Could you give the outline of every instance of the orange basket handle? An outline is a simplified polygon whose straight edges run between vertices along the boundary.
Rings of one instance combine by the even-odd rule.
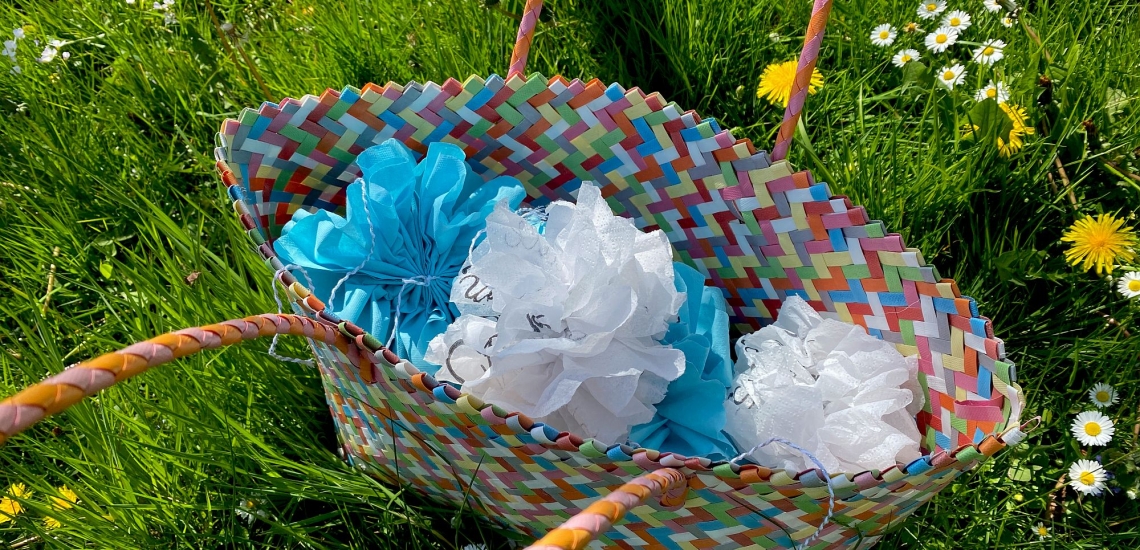
[[[235,344],[243,341],[283,334],[303,336],[335,346],[342,351],[348,351],[351,341],[340,333],[337,327],[323,324],[303,316],[287,314],[264,314],[171,332],[73,366],[0,402],[0,445],[45,417],[61,412],[85,398],[118,382],[142,373],[151,368],[201,351]]]
[[[659,498],[662,505],[668,508],[677,508],[684,504],[688,486],[685,476],[676,469],[664,468],[634,479],[588,507],[528,547],[527,550],[576,550],[583,549],[598,536],[606,531],[630,510],[645,503],[651,498]]]
[[[833,0],[815,0],[800,56],[790,97],[770,158],[775,162],[785,159],[808,93],[809,85],[818,58],[826,24],[832,7]],[[524,9],[508,71],[508,79],[513,76],[524,77],[524,72],[539,15],[542,7],[542,0],[527,0]]]

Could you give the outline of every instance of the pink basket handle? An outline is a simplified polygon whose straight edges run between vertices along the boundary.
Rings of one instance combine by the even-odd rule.
[[[85,398],[118,382],[142,373],[151,368],[205,350],[227,346],[247,340],[283,334],[303,336],[335,346],[342,351],[348,352],[352,341],[341,334],[337,327],[323,324],[303,316],[284,314],[263,314],[204,326],[171,332],[73,366],[0,402],[0,445],[45,417],[61,412]]]
[[[770,158],[775,161],[783,160],[786,156],[796,127],[802,112],[813,72],[815,68],[826,25],[832,6],[832,0],[815,0],[804,43],[799,59],[795,78],[786,110]],[[508,72],[508,79],[513,76],[523,76],[538,19],[542,6],[542,0],[527,0],[514,47]]]
[[[594,503],[528,547],[527,550],[578,550],[584,548],[599,535],[605,532],[631,509],[640,506],[652,498],[659,498],[662,505],[668,508],[677,508],[684,504],[688,486],[686,477],[676,469],[664,468],[639,477],[623,485],[602,499]]]

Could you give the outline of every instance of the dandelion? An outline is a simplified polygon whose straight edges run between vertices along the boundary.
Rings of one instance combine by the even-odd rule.
[[[946,8],[946,2],[943,0],[925,0],[917,9],[917,14],[920,18],[927,19],[932,19],[942,13]]]
[[[998,0],[983,0],[983,5],[986,10],[992,13],[997,13],[1003,9],[1001,5]]]
[[[936,53],[940,53],[945,51],[949,47],[956,43],[959,34],[956,30],[946,27],[940,27],[933,32],[927,35],[925,39],[925,44],[926,48]]]
[[[1089,392],[1089,398],[1092,403],[1099,408],[1103,408],[1118,403],[1119,399],[1117,392],[1112,386],[1105,383],[1097,383]]]
[[[23,483],[19,483],[11,485],[7,493],[0,501],[0,524],[6,523],[12,521],[23,509],[22,504],[17,500],[29,498],[31,494]]]
[[[952,28],[960,32],[971,26],[972,22],[969,14],[961,10],[956,10],[948,13],[942,20],[942,26],[945,27]]]
[[[882,47],[890,46],[894,42],[897,35],[897,30],[889,24],[882,24],[874,28],[870,36],[872,44]]]
[[[1014,22],[1013,18],[1009,16],[1005,16],[1001,21],[1001,23],[1004,27],[1009,28],[1013,27],[1014,23]]]
[[[1091,446],[1103,446],[1110,442],[1115,430],[1113,422],[1108,417],[1097,411],[1086,411],[1077,415],[1071,426],[1071,431],[1082,445]]]
[[[975,95],[975,100],[979,102],[989,99],[993,99],[1000,104],[1005,103],[1009,98],[1009,91],[1007,86],[1003,83],[990,80],[986,86],[978,90]]]
[[[770,64],[763,71],[757,91],[757,98],[765,98],[773,104],[786,107],[789,101],[798,65],[798,58],[787,62]],[[814,69],[809,82],[808,90],[809,94],[814,94],[824,83],[823,78],[818,69]]]
[[[1118,292],[1126,298],[1134,298],[1140,295],[1140,272],[1133,272],[1125,273],[1118,282],[1117,287]]]
[[[1034,129],[1026,124],[1028,117],[1023,107],[1006,103],[999,103],[999,106],[1012,123],[1008,134],[1004,137],[999,135],[996,140],[997,146],[1001,155],[1008,158],[1013,154],[1020,150],[1024,143],[1023,136],[1036,133]]]
[[[1003,58],[1003,50],[1006,45],[1003,40],[986,40],[981,46],[973,51],[973,60],[979,64],[992,65]]]
[[[919,60],[921,57],[918,51],[913,49],[902,49],[892,59],[892,63],[896,66],[900,68],[910,62]]]
[[[1107,477],[1106,473],[1099,462],[1090,460],[1079,460],[1072,464],[1069,471],[1070,485],[1073,489],[1083,494],[1090,495],[1098,495],[1103,491]]]
[[[1041,539],[1045,539],[1049,536],[1049,532],[1047,527],[1042,522],[1038,522],[1038,523],[1035,529],[1036,533]]]
[[[939,71],[938,76],[938,80],[949,89],[953,89],[957,84],[961,84],[964,80],[967,73],[964,67],[960,64],[956,64],[950,67],[942,67]]]
[[[52,504],[52,508],[56,510],[64,510],[72,508],[78,501],[78,495],[65,485],[58,487],[59,496],[54,496],[50,498]],[[51,516],[44,516],[43,521],[46,529],[55,529],[61,527],[61,522],[57,519]]]
[[[1125,220],[1116,218],[1111,214],[1098,214],[1095,218],[1087,216],[1076,222],[1063,234],[1061,241],[1072,243],[1072,247],[1065,251],[1066,260],[1075,267],[1080,266],[1084,271],[1096,266],[1098,275],[1106,271],[1111,272],[1113,265],[1118,261],[1129,261],[1135,258],[1134,247],[1136,243],[1136,237],[1131,227],[1122,227]]]

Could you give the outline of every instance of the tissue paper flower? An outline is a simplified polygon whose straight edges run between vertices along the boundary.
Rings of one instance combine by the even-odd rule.
[[[816,467],[804,454],[779,442],[749,452],[752,447],[777,436],[811,452],[829,472],[885,469],[897,462],[906,463],[921,457],[920,436],[913,416],[923,407],[923,396],[917,381],[917,357],[903,357],[891,344],[868,335],[862,327],[822,317],[801,298],[792,294],[785,299],[776,322],[737,340],[736,378],[726,404],[727,417],[726,430],[741,451],[749,453],[759,464],[797,471]]]
[[[1092,403],[1099,408],[1104,408],[1119,402],[1119,398],[1117,392],[1112,386],[1105,383],[1097,383],[1089,392],[1089,398]]]
[[[486,216],[501,201],[505,208],[517,208],[526,194],[516,179],[501,176],[485,182],[468,167],[461,149],[448,143],[430,143],[426,157],[417,165],[410,150],[396,139],[390,139],[361,153],[355,161],[364,175],[346,189],[346,217],[322,210],[311,213],[299,208],[273,245],[283,264],[300,266],[304,271],[295,273],[302,282],[311,277],[313,291],[333,315],[353,322],[384,342],[394,335],[394,352],[430,373],[434,367],[421,359],[429,341],[459,315],[449,301],[452,283],[466,259],[473,239],[484,228]]]
[[[435,378],[461,384],[465,393],[562,430],[609,443],[624,443],[631,427],[651,420],[669,382],[680,377],[686,365],[683,351],[660,344],[684,299],[675,288],[671,246],[662,231],[640,232],[631,221],[614,215],[596,187],[584,182],[579,190],[577,205],[558,201],[546,207],[547,220],[542,233],[524,218],[500,204],[487,219],[485,240],[472,252],[469,265],[455,282],[456,304],[462,315],[431,343],[425,360],[441,365]]]
[[[724,398],[732,382],[733,373],[729,350],[728,315],[722,292],[717,288],[704,286],[705,278],[699,271],[683,263],[674,263],[677,290],[687,296],[681,308],[678,322],[671,324],[663,342],[683,351],[686,363],[684,373],[669,385],[664,399],[656,405],[657,413],[651,422],[632,428],[630,441],[637,446],[692,457],[729,458],[737,452],[723,430],[726,420]]]
[[[1107,474],[1099,462],[1090,460],[1079,460],[1072,464],[1069,471],[1070,485],[1073,489],[1083,494],[1096,496],[1100,494],[1106,486]]]
[[[1081,444],[1088,446],[1100,446],[1107,445],[1111,440],[1115,430],[1113,422],[1108,417],[1097,411],[1086,411],[1077,415],[1071,426],[1071,431]]]

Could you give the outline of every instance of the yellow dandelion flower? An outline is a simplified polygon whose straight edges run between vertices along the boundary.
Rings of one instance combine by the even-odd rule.
[[[72,508],[74,504],[78,502],[78,498],[77,494],[65,485],[58,487],[59,497],[51,496],[52,505],[55,510],[62,510]]]
[[[1024,143],[1023,136],[1035,134],[1035,130],[1026,124],[1028,117],[1024,108],[1016,105],[1012,105],[1007,102],[998,104],[999,106],[1013,124],[1007,136],[998,136],[996,142],[1000,154],[1005,157],[1009,157],[1020,149]]]
[[[22,504],[16,499],[25,499],[30,497],[31,493],[22,482],[10,486],[7,493],[0,501],[0,524],[12,521],[23,509]]]
[[[1131,227],[1122,227],[1125,220],[1116,218],[1111,214],[1100,214],[1095,217],[1087,216],[1075,222],[1062,236],[1061,241],[1073,244],[1064,254],[1067,261],[1072,265],[1087,270],[1095,266],[1098,274],[1111,271],[1114,264],[1133,260],[1136,256],[1133,249],[1137,241]]]
[[[757,98],[766,99],[773,104],[786,107],[789,102],[798,63],[798,58],[787,62],[770,64],[763,71],[757,91]],[[824,84],[823,78],[818,69],[814,69],[809,83],[808,90],[809,94],[815,94]]]
[[[46,529],[50,530],[58,528],[62,525],[60,521],[54,518],[46,515],[43,519],[43,522]]]

